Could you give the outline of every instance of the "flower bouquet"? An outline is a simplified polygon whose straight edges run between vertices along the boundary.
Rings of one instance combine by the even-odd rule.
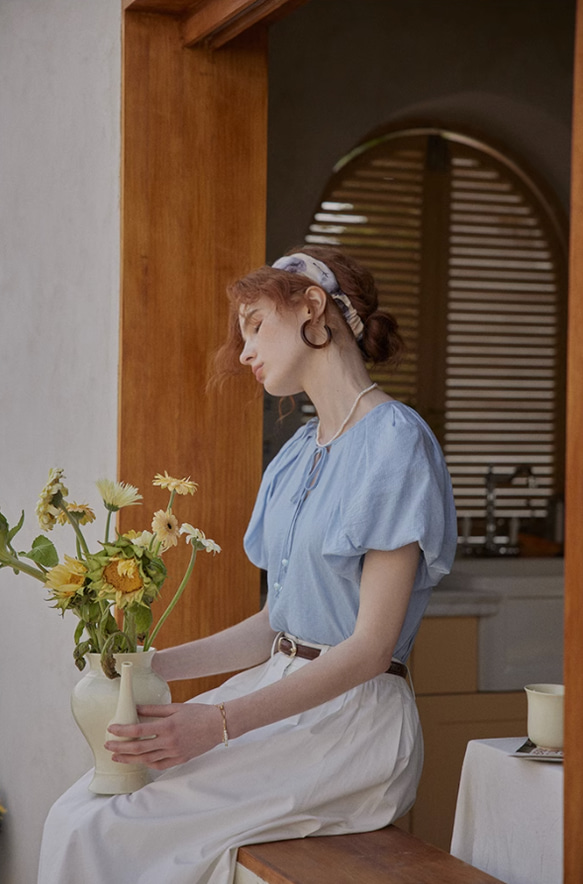
[[[104,538],[95,552],[89,549],[82,528],[96,519],[89,505],[69,501],[62,469],[51,469],[48,481],[41,493],[36,509],[37,518],[44,533],[35,538],[29,551],[16,551],[15,540],[24,523],[24,512],[13,528],[0,511],[0,568],[12,568],[15,573],[24,573],[42,582],[48,591],[48,599],[63,615],[69,610],[79,619],[74,635],[74,660],[81,671],[89,661],[89,670],[74,687],[71,699],[73,717],[89,744],[95,760],[95,769],[88,789],[99,794],[116,794],[136,791],[149,781],[149,773],[143,764],[124,765],[113,761],[103,746],[108,725],[113,720],[119,721],[121,699],[125,696],[137,721],[136,704],[165,704],[172,701],[168,685],[152,668],[154,638],[181,596],[191,576],[198,551],[220,552],[220,547],[200,530],[187,523],[180,525],[172,509],[176,495],[194,494],[198,486],[189,479],[174,479],[166,473],[156,475],[152,483],[169,492],[169,505],[154,514],[150,531],[128,531],[110,538],[112,514],[124,507],[138,504],[142,497],[134,486],[105,479],[96,482],[106,511]],[[152,606],[159,596],[167,575],[164,554],[177,545],[182,534],[193,550],[181,583],[154,627]],[[58,524],[71,526],[74,533],[77,555],[60,557],[54,544],[45,535]],[[120,683],[126,686],[122,693]]]
[[[194,494],[198,486],[189,479],[174,479],[165,472],[154,477],[153,484],[167,490],[170,496],[168,506],[154,513],[150,531],[129,531],[110,540],[111,515],[124,507],[138,504],[142,497],[134,486],[105,479],[96,482],[107,514],[104,539],[97,551],[90,552],[81,527],[95,520],[95,513],[88,505],[69,502],[62,469],[51,469],[36,507],[36,514],[42,531],[49,532],[58,524],[72,526],[76,542],[76,555],[60,557],[54,544],[43,534],[35,538],[30,550],[17,552],[14,546],[15,538],[24,523],[24,512],[13,528],[0,511],[0,569],[8,567],[40,580],[49,591],[48,600],[63,614],[70,610],[79,620],[74,636],[74,660],[80,670],[84,669],[86,654],[100,654],[104,672],[111,678],[118,678],[113,653],[136,653],[140,644],[145,652],[149,650],[159,630],[177,603],[191,577],[198,550],[220,553],[220,547],[200,530],[187,523],[180,525],[172,509],[176,495]],[[168,572],[162,557],[170,548],[177,545],[181,534],[192,547],[191,558],[181,583],[153,629],[152,605],[159,596]]]

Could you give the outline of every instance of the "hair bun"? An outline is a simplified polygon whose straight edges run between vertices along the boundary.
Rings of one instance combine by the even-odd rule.
[[[367,359],[374,363],[386,363],[393,367],[397,366],[402,360],[405,354],[405,345],[399,330],[397,321],[393,315],[381,310],[376,310],[368,316],[364,322],[364,330],[362,344],[362,348]]]

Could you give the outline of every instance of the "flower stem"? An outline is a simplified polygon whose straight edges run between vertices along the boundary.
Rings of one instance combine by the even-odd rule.
[[[80,546],[86,556],[89,557],[90,553],[76,518],[70,514],[64,501],[60,500],[58,503],[58,508],[63,512],[75,531]]]
[[[112,512],[108,507],[107,511],[107,515],[105,529],[105,533],[104,542],[107,543],[109,542],[109,534]]]
[[[197,554],[197,550],[193,545],[191,557],[188,567],[182,581],[170,603],[154,628],[151,634],[145,638],[143,649],[146,651],[150,649],[155,638],[163,624],[179,600],[189,580],[193,570]]]
[[[47,576],[47,572],[33,566],[27,564],[15,556],[7,554],[5,558],[4,554],[0,559],[0,567],[9,567],[17,571],[21,571],[32,577],[34,577],[44,583],[46,583]]]
[[[131,652],[136,652],[137,648],[137,634],[135,616],[127,611],[124,614],[124,619],[123,630],[128,639],[131,648]]]

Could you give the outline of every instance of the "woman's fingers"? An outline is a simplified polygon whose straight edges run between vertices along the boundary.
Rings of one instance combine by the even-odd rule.
[[[171,704],[167,706],[139,706],[139,714],[152,720],[135,725],[123,725],[113,724],[109,726],[110,737],[105,744],[105,748],[113,753],[113,760],[122,763],[142,763],[157,769],[163,769],[186,761],[210,750],[222,740],[222,726],[220,713],[215,707],[202,704]]]

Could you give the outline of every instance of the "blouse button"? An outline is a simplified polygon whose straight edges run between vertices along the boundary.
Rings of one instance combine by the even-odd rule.
[[[285,557],[282,561],[282,566],[286,569],[289,563],[288,559],[285,559]]]
[[[276,593],[279,593],[282,587],[280,583],[276,582],[275,584],[274,582],[274,589]]]

